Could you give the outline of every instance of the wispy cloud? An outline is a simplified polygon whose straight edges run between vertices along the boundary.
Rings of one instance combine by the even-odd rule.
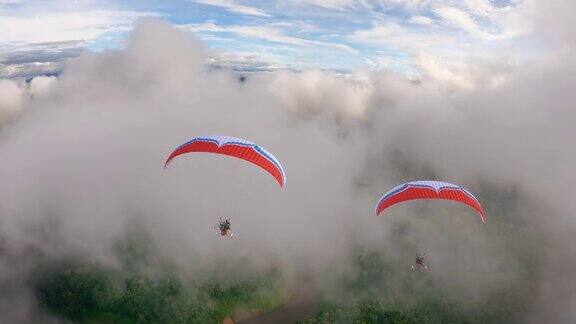
[[[208,46],[228,55],[265,52],[273,56],[274,63],[279,66],[320,67],[333,66],[338,69],[350,69],[367,66],[364,62],[401,62],[404,67],[414,54],[423,51],[433,55],[500,46],[495,44],[511,43],[530,33],[534,0],[510,0],[496,4],[491,0],[284,0],[280,1],[242,0],[189,0],[166,2],[160,7],[145,1],[108,0],[104,1],[86,0],[82,1],[0,0],[0,64],[24,64],[40,62],[58,62],[75,56],[87,49],[104,49],[121,46],[121,39],[137,19],[143,16],[157,15],[199,35]],[[271,61],[270,57],[260,58],[265,62]],[[230,60],[240,64],[242,60]]]
[[[6,77],[26,77],[36,71],[54,73],[61,64],[53,64],[78,56],[90,46],[106,35],[119,35],[129,30],[137,19],[146,16],[153,16],[155,13],[120,10],[100,10],[88,7],[77,6],[60,10],[41,6],[31,9],[26,7],[23,11],[15,10],[3,10],[0,15],[0,63],[2,67],[0,75]],[[25,1],[18,5],[26,5]]]
[[[87,41],[93,41],[103,34],[110,32],[128,30],[136,19],[151,14],[125,11],[91,10],[93,11],[64,12],[60,13],[41,13],[30,16],[0,16],[0,30],[2,30],[2,35],[0,38],[0,44],[12,43],[17,44],[76,41],[80,40]]]
[[[244,72],[268,72],[280,69],[280,66],[270,61],[263,60],[261,53],[215,53],[208,58],[206,63],[211,67],[217,69],[226,69]]]
[[[396,23],[388,23],[384,24],[376,25],[371,28],[362,30],[355,31],[349,38],[358,43],[371,45],[378,47],[385,47],[411,51],[419,49],[424,49],[436,45],[451,43],[455,40],[447,36],[434,33],[426,33],[408,29]]]
[[[57,62],[77,56],[85,50],[83,41],[64,41],[62,42],[52,42],[28,44],[18,47],[9,47],[8,45],[6,50],[2,50],[4,47],[0,47],[3,53],[0,57],[0,62],[7,65],[12,64]]]
[[[355,7],[359,5],[359,0],[289,0],[288,2],[293,5],[300,6],[314,6],[334,10],[339,10],[350,9]]]
[[[233,0],[191,0],[200,4],[213,6],[225,9],[226,10],[235,13],[246,15],[265,17],[272,17],[272,15],[258,8],[250,6],[243,5]]]
[[[434,20],[430,18],[425,16],[417,15],[419,16],[413,16],[407,21],[410,23],[420,25],[429,25],[433,24]]]
[[[447,24],[463,30],[468,32],[476,36],[484,38],[490,38],[494,36],[483,30],[480,26],[469,13],[465,11],[458,8],[452,7],[442,7],[435,10],[435,13],[439,15]]]
[[[357,52],[357,50],[347,45],[336,43],[313,40],[286,35],[281,29],[268,26],[245,26],[239,25],[223,26],[212,23],[206,23],[202,24],[189,24],[180,26],[181,29],[190,31],[199,32],[224,33],[233,33],[242,37],[249,38],[259,39],[267,41],[305,47],[316,46],[323,47],[348,52]]]

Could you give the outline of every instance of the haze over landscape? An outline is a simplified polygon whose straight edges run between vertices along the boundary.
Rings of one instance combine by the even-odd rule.
[[[152,1],[71,1],[0,0],[0,323],[217,323],[227,319],[257,323],[270,319],[304,323],[573,323],[576,319],[576,262],[575,171],[576,27],[572,17],[576,3],[566,0],[404,0],[242,1],[238,0]],[[241,137],[262,145],[279,159],[287,175],[283,189],[263,170],[237,159],[208,154],[186,155],[163,170],[164,159],[177,146],[194,137],[219,134]],[[373,207],[385,192],[402,182],[430,178],[459,184],[473,192],[485,209],[487,225],[468,206],[444,201],[416,201],[394,206],[376,218]],[[234,239],[215,237],[213,228],[220,218],[231,218]],[[411,271],[414,253],[427,253],[428,270]]]

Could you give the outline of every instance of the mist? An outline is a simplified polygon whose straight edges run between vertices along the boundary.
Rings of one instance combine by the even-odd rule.
[[[458,88],[423,72],[418,82],[391,71],[355,71],[345,76],[318,70],[248,75],[243,83],[233,71],[212,71],[202,63],[210,52],[195,37],[158,20],[142,20],[132,32],[125,49],[85,54],[66,63],[59,77],[36,77],[29,83],[0,79],[0,261],[0,309],[11,309],[2,322],[59,321],[37,305],[27,279],[46,260],[74,259],[122,270],[123,266],[115,254],[116,244],[136,226],[143,226],[161,256],[180,277],[188,278],[214,271],[218,276],[257,275],[275,266],[296,283],[304,273],[327,299],[338,301],[346,294],[338,280],[357,275],[351,263],[353,248],[378,251],[393,265],[384,276],[394,293],[402,297],[401,278],[406,278],[413,253],[424,251],[431,257],[430,276],[455,298],[491,299],[504,288],[528,286],[532,308],[513,314],[514,321],[568,323],[576,318],[576,284],[572,270],[576,263],[576,250],[571,242],[576,232],[574,190],[576,155],[574,140],[576,64],[570,18],[555,15],[574,6],[559,1],[542,3],[535,24],[542,42],[549,42],[558,51],[535,62],[501,70],[505,80],[497,85],[484,83]],[[221,134],[245,138],[267,148],[283,163],[288,181],[281,190],[270,176],[246,162],[210,155],[183,156],[163,171],[163,162],[170,150],[193,137]],[[482,225],[472,211],[458,204],[423,202],[398,206],[378,218],[373,215],[374,205],[385,191],[403,181],[431,178],[457,183],[474,192],[486,210],[488,225]],[[212,229],[219,217],[230,217],[236,237],[232,243],[216,239]],[[139,269],[150,276],[164,271],[152,261],[149,269]],[[526,274],[529,262],[536,273]]]

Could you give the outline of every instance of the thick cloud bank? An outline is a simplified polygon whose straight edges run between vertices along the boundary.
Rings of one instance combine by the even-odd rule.
[[[1,122],[14,116],[15,115],[19,114],[22,109],[24,98],[24,94],[23,92],[16,82],[9,80],[0,80],[0,122]]]
[[[37,321],[45,317],[36,309],[24,282],[31,263],[26,258],[32,248],[48,258],[81,257],[113,267],[118,265],[111,250],[133,221],[145,223],[163,253],[187,276],[214,267],[224,256],[232,260],[247,260],[264,269],[272,262],[279,262],[285,270],[325,274],[320,277],[330,286],[330,274],[348,272],[346,260],[352,243],[380,249],[400,263],[409,261],[414,249],[424,249],[436,258],[434,276],[471,296],[486,296],[504,285],[522,282],[523,265],[519,256],[534,256],[540,263],[534,306],[523,320],[569,323],[575,319],[576,287],[573,272],[576,261],[576,250],[571,242],[576,232],[574,189],[576,157],[574,138],[576,66],[572,50],[563,51],[563,56],[507,71],[506,81],[496,86],[492,84],[454,91],[452,86],[426,79],[416,83],[394,73],[359,71],[345,77],[319,71],[251,75],[242,83],[232,74],[205,70],[202,44],[165,23],[151,20],[138,24],[125,50],[85,55],[68,63],[59,78],[35,79],[27,86],[0,79],[0,117],[11,115],[0,134],[0,237],[2,241],[0,279],[11,292],[0,296],[0,309],[11,307],[21,310],[16,321]],[[373,217],[373,206],[381,194],[401,181],[432,177],[458,183],[474,191],[487,209],[488,225],[483,227],[468,208],[450,204],[418,204],[394,209],[380,219]],[[282,161],[287,175],[286,187],[280,190],[270,176],[245,162],[209,155],[181,157],[164,172],[163,159],[171,149],[193,136],[223,134],[249,139],[269,149]],[[212,225],[220,217],[231,217],[237,237],[233,244],[213,238]],[[394,229],[408,223],[410,230],[402,235]]]

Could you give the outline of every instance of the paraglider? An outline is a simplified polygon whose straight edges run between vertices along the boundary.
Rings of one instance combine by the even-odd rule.
[[[163,165],[165,170],[172,160],[178,156],[188,153],[197,152],[211,153],[230,156],[245,160],[258,166],[266,171],[273,176],[282,188],[286,181],[284,170],[278,159],[268,151],[258,145],[241,138],[226,136],[207,136],[203,137],[197,137],[181,145],[171,152]],[[229,219],[223,220],[220,217],[220,222],[213,227],[216,231],[216,236],[227,237],[225,236],[233,237],[231,230],[231,224]]]
[[[437,181],[412,181],[401,184],[393,188],[383,195],[376,206],[375,212],[378,217],[384,210],[393,205],[410,200],[425,199],[450,200],[466,204],[474,209],[479,215],[482,222],[486,223],[484,211],[480,203],[472,193],[465,189],[457,185],[445,182]],[[420,255],[417,253],[411,270],[421,269],[425,270],[429,267],[424,261],[426,254]]]
[[[384,210],[393,205],[410,200],[421,199],[429,199],[450,200],[466,204],[474,209],[479,215],[482,222],[486,223],[484,211],[481,205],[474,195],[467,190],[457,185],[445,182],[437,181],[410,181],[397,186],[390,190],[381,198],[376,206],[375,212],[378,217]]]
[[[220,218],[220,222],[216,225],[215,226],[215,230],[217,227],[218,231],[214,234],[217,236],[219,235],[224,237],[228,235],[229,234],[231,238],[234,236],[232,232],[231,231],[231,226],[230,219],[222,220],[222,218]]]
[[[424,259],[426,255],[427,254],[423,254],[421,257],[419,254],[416,254],[415,259],[414,265],[412,265],[412,270],[422,269],[427,270],[428,268],[428,266],[424,263]]]
[[[206,136],[204,137],[197,137],[177,147],[167,158],[164,165],[165,170],[175,157],[188,153],[197,152],[211,153],[231,156],[245,160],[254,164],[265,170],[274,177],[282,188],[286,181],[284,170],[278,159],[268,151],[256,144],[240,138],[225,136]]]

